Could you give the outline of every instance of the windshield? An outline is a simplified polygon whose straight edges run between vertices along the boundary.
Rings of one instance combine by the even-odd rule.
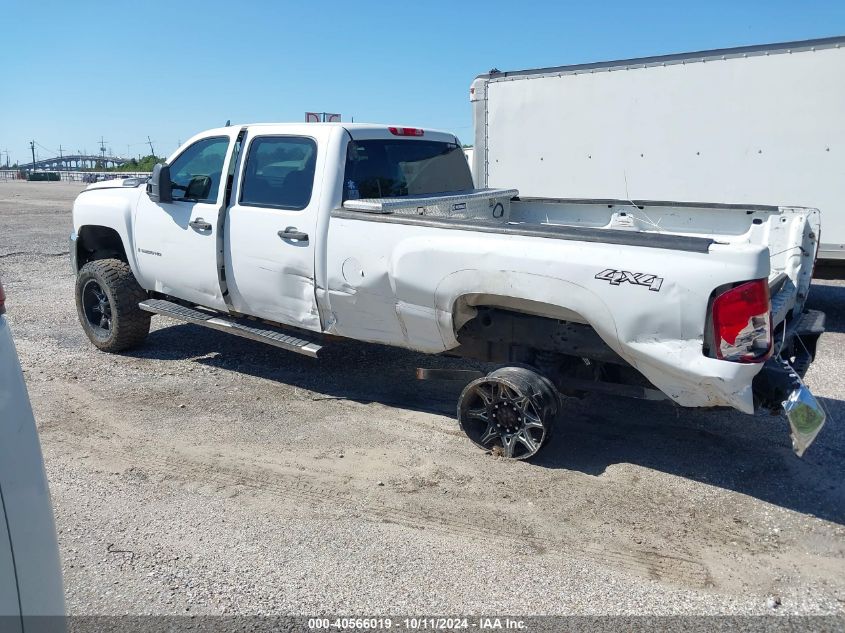
[[[348,146],[344,183],[344,199],[399,197],[469,190],[473,188],[471,173],[462,149],[458,144],[445,142],[401,139],[351,141]]]

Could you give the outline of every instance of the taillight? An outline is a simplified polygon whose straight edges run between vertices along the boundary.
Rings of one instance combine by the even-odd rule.
[[[762,279],[744,283],[722,293],[714,300],[712,308],[712,319],[716,358],[743,363],[752,363],[766,360],[771,354],[773,341],[770,312],[771,308],[769,288],[767,280]]]
[[[5,307],[5,301],[6,297],[2,282],[0,282],[0,314],[4,314],[6,312]]]
[[[424,135],[424,131],[418,128],[404,127],[388,127],[390,133],[397,136],[415,136],[420,137]]]

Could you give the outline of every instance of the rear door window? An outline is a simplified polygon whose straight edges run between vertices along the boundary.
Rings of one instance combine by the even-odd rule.
[[[455,143],[406,139],[353,140],[348,144],[344,183],[344,200],[362,198],[388,198],[451,192],[473,189],[473,184],[469,167],[461,147]]]
[[[282,136],[261,136],[253,139],[248,150],[240,199],[241,205],[301,210],[308,206],[312,193],[315,170],[317,147],[314,140],[306,137]]]

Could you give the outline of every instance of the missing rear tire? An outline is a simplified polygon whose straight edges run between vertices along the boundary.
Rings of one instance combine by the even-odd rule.
[[[506,458],[524,460],[537,454],[549,438],[552,425],[560,407],[560,398],[553,384],[545,377],[529,369],[518,367],[508,367],[494,371],[487,376],[473,381],[463,390],[458,403],[458,420],[461,428],[473,443],[483,449],[500,452]]]

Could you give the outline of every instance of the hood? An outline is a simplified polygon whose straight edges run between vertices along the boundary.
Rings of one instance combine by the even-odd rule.
[[[120,188],[128,187],[132,188],[140,186],[146,183],[148,177],[129,177],[125,178],[106,180],[90,184],[86,189],[87,190],[97,189]]]
[[[96,208],[104,210],[108,209],[110,214],[119,209],[122,201],[128,205],[127,209],[133,208],[138,198],[146,193],[146,179],[140,182],[134,178],[127,178],[93,183],[81,191],[74,204],[74,220],[76,221],[79,212]]]

